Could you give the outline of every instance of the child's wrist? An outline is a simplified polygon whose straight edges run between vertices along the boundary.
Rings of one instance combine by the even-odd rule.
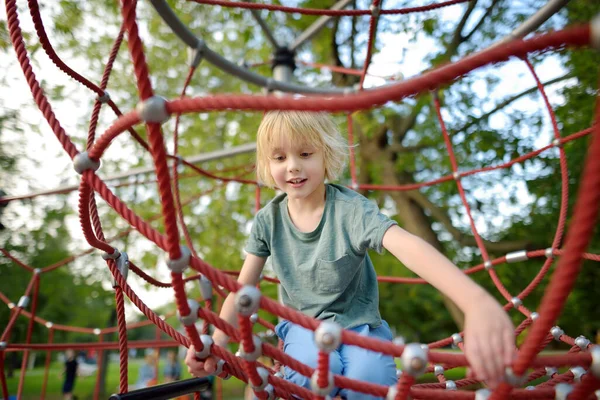
[[[218,331],[213,334],[213,342],[218,346],[223,347],[227,345],[229,341],[229,337],[225,334],[220,331]]]

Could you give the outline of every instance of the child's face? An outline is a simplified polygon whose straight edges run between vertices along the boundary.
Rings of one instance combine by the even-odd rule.
[[[284,137],[279,146],[271,149],[269,156],[269,163],[271,175],[278,188],[286,193],[290,199],[307,199],[318,189],[324,184],[325,176],[325,171],[323,155],[322,151],[312,146],[292,143]]]

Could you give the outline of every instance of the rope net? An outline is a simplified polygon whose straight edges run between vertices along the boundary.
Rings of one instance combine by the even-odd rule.
[[[76,345],[97,350],[120,349],[120,393],[127,393],[128,349],[193,344],[199,352],[209,351],[223,361],[220,377],[231,375],[252,385],[257,398],[292,397],[323,399],[319,394],[286,382],[278,372],[283,365],[288,366],[308,377],[315,375],[318,389],[328,385],[327,355],[321,351],[318,366],[314,369],[289,357],[278,347],[254,340],[252,324],[261,324],[270,329],[274,326],[252,313],[239,314],[239,330],[222,320],[212,310],[213,292],[220,298],[243,289],[232,274],[214,268],[198,256],[184,221],[182,207],[208,192],[204,192],[182,203],[177,182],[186,175],[180,175],[177,166],[183,164],[197,175],[223,183],[234,182],[256,186],[258,209],[261,188],[254,180],[245,178],[254,167],[245,165],[230,170],[209,172],[177,156],[177,131],[181,114],[229,110],[261,111],[279,109],[347,113],[351,149],[350,174],[353,189],[365,190],[408,191],[450,181],[455,182],[482,258],[482,263],[464,271],[469,275],[485,269],[506,301],[505,310],[516,309],[525,316],[515,334],[530,330],[505,381],[491,394],[483,388],[476,392],[452,390],[477,383],[474,379],[446,380],[443,371],[468,364],[463,354],[435,351],[452,343],[462,349],[461,332],[422,346],[408,359],[404,350],[411,347],[359,336],[349,331],[341,332],[341,342],[402,358],[404,365],[422,365],[425,373],[434,372],[439,383],[417,384],[409,367],[400,375],[397,385],[390,387],[333,376],[335,386],[391,399],[417,398],[422,399],[451,398],[458,399],[552,398],[572,389],[568,399],[585,399],[600,387],[600,363],[598,348],[583,337],[573,338],[554,324],[573,286],[583,259],[600,261],[600,255],[585,253],[595,223],[600,202],[600,127],[596,125],[572,135],[562,137],[544,88],[528,58],[529,53],[568,47],[585,47],[600,41],[600,28],[591,24],[503,43],[407,80],[367,91],[363,86],[371,58],[377,18],[381,14],[399,14],[424,11],[466,2],[462,0],[445,1],[428,6],[382,11],[378,0],[374,0],[369,10],[320,10],[215,0],[195,0],[203,4],[328,16],[371,15],[367,57],[362,70],[342,70],[361,77],[358,89],[351,93],[294,97],[220,95],[186,98],[185,94],[195,69],[191,67],[179,99],[165,100],[155,96],[138,30],[135,0],[121,3],[122,26],[113,46],[100,84],[96,85],[71,69],[54,51],[45,32],[37,1],[28,1],[38,39],[48,56],[61,70],[97,95],[90,121],[88,140],[84,151],[74,144],[57,119],[32,67],[24,41],[15,0],[5,0],[11,41],[36,104],[81,176],[79,188],[79,222],[90,249],[42,269],[34,269],[1,248],[3,255],[31,273],[31,280],[17,305],[0,292],[0,298],[13,311],[0,337],[0,382],[4,398],[8,398],[4,359],[5,352],[24,351],[24,358],[18,393],[19,398],[24,384],[26,359],[29,351],[68,349],[74,345],[53,343],[54,333],[59,330],[97,335],[99,342]],[[437,89],[480,67],[504,61],[511,57],[521,58],[536,81],[552,123],[554,138],[551,144],[502,164],[468,171],[460,170],[444,120],[440,100],[434,95],[434,105],[452,168],[450,174],[431,181],[398,186],[358,184],[353,150],[352,113]],[[509,167],[535,157],[552,148],[558,148],[562,181],[561,207],[553,243],[546,249],[510,253],[498,258],[490,258],[474,221],[461,179],[476,174]],[[95,329],[55,324],[35,315],[41,276],[91,252],[100,250],[113,277],[118,316],[116,327]],[[124,204],[94,171],[113,140],[126,131],[152,156],[162,209],[161,213],[145,221]],[[149,275],[109,243],[136,229],[168,254],[171,282],[162,282]],[[105,90],[113,65],[125,34],[142,107],[123,114]],[[180,333],[141,301],[126,281],[128,270],[153,286],[173,289],[178,314],[182,320],[186,335]],[[567,166],[563,144],[588,135],[592,136],[569,231],[565,234],[567,214]],[[521,293],[508,293],[494,270],[502,264],[537,258],[544,259],[542,269]],[[208,324],[200,334],[193,323],[198,317],[222,330],[248,354],[258,351],[276,361],[274,367],[269,368],[248,357],[243,358],[207,341]],[[314,331],[319,327],[319,322],[262,295],[255,306]],[[98,195],[131,226],[114,238],[105,238],[94,194]],[[546,276],[554,259],[560,257],[537,314],[528,310],[522,302]],[[127,331],[152,324],[173,339],[168,341],[127,341]],[[167,154],[160,123],[176,114],[174,155]],[[102,104],[107,104],[119,118],[97,139],[95,133]],[[11,331],[19,317],[30,319],[25,343],[9,343]],[[130,324],[125,322],[124,303],[125,296],[147,317],[146,321]],[[31,344],[31,334],[34,323],[47,325],[49,344]],[[200,281],[203,292],[204,307],[186,295],[185,282]],[[539,352],[554,339],[572,347],[567,353],[541,356]],[[420,278],[379,277],[381,282],[424,283]],[[146,123],[149,141],[144,141],[134,128],[139,123]],[[545,374],[550,376],[549,381],[532,388],[521,388]],[[164,223],[164,233],[157,232],[149,223],[160,219]],[[105,342],[103,338],[113,332],[118,332],[118,342]],[[189,266],[195,272],[185,278],[184,272]],[[180,228],[188,247],[181,245]],[[48,356],[43,391],[48,377]],[[559,374],[557,367],[572,367]],[[596,110],[596,121],[600,115],[600,104]],[[562,383],[574,384],[566,389]],[[99,397],[97,384],[94,397]]]

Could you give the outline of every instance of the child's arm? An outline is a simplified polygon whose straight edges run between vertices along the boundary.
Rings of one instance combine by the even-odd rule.
[[[260,275],[266,262],[266,258],[259,257],[252,254],[248,254],[244,262],[238,278],[238,282],[243,285],[255,285],[259,283]],[[197,361],[195,355],[196,350],[192,344],[188,350],[185,360],[189,373],[194,376],[203,377],[210,375],[216,370],[217,359],[211,355],[204,361]],[[230,293],[224,302],[221,310],[220,317],[237,328],[237,320],[234,303],[235,293]],[[229,337],[223,332],[217,329],[213,334],[213,340],[215,344],[222,347],[228,344]]]
[[[383,246],[407,267],[424,279],[453,301],[465,314],[465,354],[477,377],[488,382],[490,386],[494,387],[503,379],[505,367],[510,365],[515,354],[514,327],[507,315],[495,299],[460,270],[428,243],[397,226],[392,226],[383,236]]]

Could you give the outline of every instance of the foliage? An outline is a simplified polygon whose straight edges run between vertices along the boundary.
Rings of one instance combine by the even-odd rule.
[[[444,116],[461,172],[508,161],[547,144],[552,136],[545,110],[533,86],[505,89],[529,72],[519,60],[500,66],[486,67],[438,89]],[[539,249],[551,245],[560,203],[560,176],[556,154],[550,151],[533,160],[508,169],[462,178],[472,212],[492,258],[523,247]],[[354,114],[360,183],[403,184],[426,181],[451,173],[450,163],[429,92],[383,107]],[[539,1],[524,1],[522,7],[511,7],[510,1],[480,0],[453,7],[452,12],[439,11],[403,16],[381,17],[374,53],[378,54],[397,39],[399,50],[423,55],[422,59],[396,59],[406,77],[450,61],[456,61],[503,38],[539,7]],[[239,270],[244,242],[253,218],[255,189],[251,185],[225,184],[195,175],[179,181],[185,219],[195,251],[211,265],[224,270]],[[454,181],[411,192],[365,192],[405,227],[426,238],[461,267],[482,263]],[[97,83],[120,26],[120,14],[113,1],[63,1],[45,10],[52,42],[62,59],[86,63],[85,75]],[[113,304],[101,283],[107,272],[101,262],[84,258],[73,273],[60,269],[43,277],[42,284],[46,291],[40,315],[66,323],[102,327]],[[260,62],[270,58],[272,51],[250,13],[180,1],[170,1],[180,18],[212,48],[232,61]],[[431,341],[451,334],[458,329],[444,308],[443,298],[429,285],[380,285],[381,312],[398,333],[412,340]],[[3,236],[3,245],[32,265],[44,267],[86,247],[67,246],[71,233],[64,228],[72,207],[59,200],[44,208],[37,201],[29,212],[42,223],[35,227],[13,225],[13,234]],[[573,77],[558,81],[553,101],[563,136],[589,127],[593,113],[593,99],[597,92],[597,52],[563,50],[554,58]],[[184,157],[252,142],[261,114],[230,111],[182,115],[177,140],[177,154]],[[186,47],[171,33],[148,2],[139,2],[137,11],[155,92],[170,99],[179,96],[188,71]],[[360,69],[365,57],[369,16],[337,19],[297,52],[298,59]],[[593,334],[594,299],[598,297],[599,278],[593,265],[587,263],[560,323],[570,335]],[[152,164],[152,157],[125,132],[113,141],[103,160],[102,177]],[[198,68],[185,95],[198,96],[215,93],[260,93],[260,89],[230,77],[204,61]],[[145,220],[161,213],[153,175],[145,175],[120,188],[111,182],[114,193]],[[121,48],[107,89],[122,111],[133,110],[139,99],[125,42]],[[46,90],[58,104],[73,98],[86,113],[74,111],[80,128],[69,132],[81,150],[86,142],[87,118],[96,94],[44,81]],[[137,265],[151,274],[164,267],[165,254],[135,232],[111,243],[127,252]],[[291,42],[317,18],[260,12],[281,42]],[[515,295],[539,271],[542,262],[538,259],[498,268],[501,281]],[[298,66],[293,79],[306,86],[357,84],[357,77]],[[565,11],[542,26],[542,30],[559,28],[599,12],[596,1],[572,2]],[[573,207],[579,174],[586,150],[585,139],[563,146],[569,161],[569,211]],[[15,301],[27,283],[28,275],[2,257],[0,274],[10,270],[10,284],[0,284],[0,290]],[[106,236],[111,238],[126,229],[127,223],[100,200],[99,211]],[[390,255],[371,255],[380,275],[413,276]],[[201,164],[204,169],[216,171],[253,163],[251,154]],[[168,152],[174,152],[174,118],[162,126]],[[524,304],[533,310],[538,306],[543,290],[537,288]],[[115,117],[104,110],[96,136],[100,136]],[[299,1],[299,6],[323,8],[332,5],[333,1]],[[488,274],[480,273],[473,278],[496,294]],[[85,298],[88,317],[73,313]],[[536,68],[544,65],[545,54],[530,57]],[[274,195],[273,191],[261,190],[262,206]],[[388,1],[385,8],[397,8],[409,3]],[[259,66],[254,71],[270,76],[269,66]],[[163,233],[162,219],[155,219],[151,224]],[[369,1],[356,1],[356,8],[369,8]],[[598,253],[598,231],[591,252]],[[146,139],[145,128],[137,126],[136,131]],[[270,295],[276,295],[273,285],[265,285]],[[191,296],[199,293],[188,284]],[[341,183],[350,183],[348,173]],[[336,116],[344,127],[344,116]],[[181,167],[181,175],[192,172]],[[523,319],[514,312],[515,322]]]

